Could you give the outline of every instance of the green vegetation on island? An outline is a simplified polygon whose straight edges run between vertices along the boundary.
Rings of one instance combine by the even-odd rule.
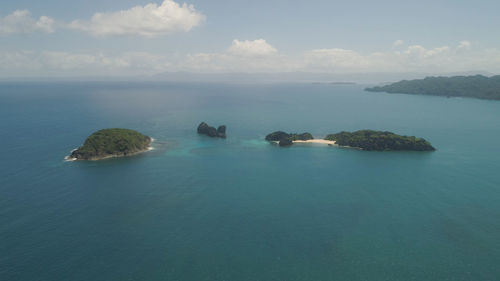
[[[265,138],[265,140],[274,142],[278,142],[279,146],[289,146],[293,144],[293,141],[297,141],[299,140],[304,141],[313,139],[313,136],[309,133],[296,134],[296,133],[289,134],[282,131],[277,131],[267,135]]]
[[[98,160],[113,157],[127,156],[148,150],[152,141],[150,137],[133,130],[127,129],[114,128],[112,129],[106,129],[100,130],[94,133],[87,138],[82,146],[73,151],[70,157],[77,160]]]
[[[298,134],[292,133],[289,138],[291,141],[295,141],[299,140],[304,141],[314,139],[312,135],[311,134],[306,132],[307,133]]]
[[[428,142],[424,139],[411,136],[403,136],[395,134],[391,132],[384,131],[364,130],[353,132],[342,132],[335,134],[331,134],[325,137],[325,140],[335,141],[337,145],[363,149],[371,151],[389,151],[393,150],[402,151],[432,151],[436,149]]]
[[[500,75],[489,77],[479,75],[474,76],[435,77],[428,77],[424,79],[414,80],[405,80],[384,86],[379,86],[365,89],[366,91],[377,92],[397,93],[423,95],[428,95],[452,97],[467,97],[485,99],[500,100]]]

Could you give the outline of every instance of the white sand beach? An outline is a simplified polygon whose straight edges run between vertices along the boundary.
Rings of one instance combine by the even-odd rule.
[[[295,144],[315,144],[332,145],[336,145],[336,143],[337,142],[328,140],[320,139],[312,139],[310,140],[296,140],[292,142]],[[277,144],[280,142],[278,141],[272,141]]]
[[[336,143],[337,142],[328,140],[320,139],[312,139],[310,140],[305,140],[307,141],[299,140],[293,141],[294,145],[296,142],[297,144],[301,143],[308,144],[320,144],[331,145],[335,145]]]

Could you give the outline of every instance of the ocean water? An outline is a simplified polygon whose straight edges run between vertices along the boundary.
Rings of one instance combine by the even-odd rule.
[[[1,83],[0,89],[0,280],[121,280],[246,280],[250,281],[335,280],[499,280],[500,270],[500,102],[492,101],[363,92],[363,85],[278,84],[256,85],[148,83]],[[299,145],[280,149],[262,140],[271,131],[309,132],[318,137],[343,130],[356,130],[365,128],[385,130],[426,138],[437,148],[436,152],[370,152],[332,147]],[[137,156],[96,162],[64,162],[64,157],[95,130],[111,127],[132,128],[155,138],[154,150]],[[196,127],[202,120],[214,125],[227,124],[228,139],[210,139],[196,134]]]

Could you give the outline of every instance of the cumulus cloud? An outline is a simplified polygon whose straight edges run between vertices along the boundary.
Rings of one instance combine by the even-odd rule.
[[[240,42],[258,42],[254,44],[243,43],[243,47],[234,42],[226,51],[218,53],[195,53],[179,57],[141,52],[129,52],[117,54],[103,53],[53,52],[55,51],[27,52],[20,51],[12,52],[0,52],[0,75],[6,75],[10,76],[18,74],[43,75],[59,74],[66,75],[131,75],[136,74],[145,75],[180,71],[214,73],[229,72],[268,72],[291,71],[299,68],[293,59],[277,53],[276,49],[263,40],[247,41],[235,41]],[[252,48],[248,49],[249,45],[257,46],[257,50]]]
[[[54,19],[46,16],[42,16],[38,19],[33,18],[31,14],[28,10],[17,10],[12,13],[0,19],[0,34],[30,33],[35,32],[41,32],[50,33],[54,32],[55,28],[55,23]]]
[[[268,72],[291,71],[297,70],[299,66],[295,60],[284,55],[278,53],[277,49],[268,43],[264,39],[250,40],[241,40],[235,39],[229,48],[225,52],[217,53],[201,53],[189,54],[184,61],[179,62],[177,66],[182,71],[205,72]]]
[[[467,50],[471,49],[472,43],[469,41],[461,41],[458,47],[456,48],[463,50]]]
[[[463,41],[454,46],[443,46],[432,48],[427,48],[421,45],[411,45],[400,51],[375,52],[364,54],[352,50],[336,49],[321,49],[309,51],[304,54],[303,65],[303,71],[342,73],[375,73],[379,72],[402,73],[414,72],[429,73],[464,72],[466,71],[479,70],[494,72],[500,72],[500,49],[486,49],[474,50],[469,41]]]
[[[398,47],[404,44],[404,41],[402,40],[396,40],[393,44],[394,47]]]
[[[403,71],[416,71],[416,72],[429,70],[436,71],[446,71],[447,68],[452,68],[456,57],[450,47],[446,46],[439,47],[428,49],[420,45],[412,45],[402,52],[390,53],[385,54],[389,63],[387,66],[388,69],[396,69],[398,72]]]
[[[305,53],[304,60],[305,65],[313,70],[334,71],[339,70],[352,70],[356,69],[363,70],[369,66],[370,62],[364,57],[360,54],[354,51],[338,48],[334,48],[330,49],[319,49],[310,51]]]
[[[254,72],[283,72],[294,71],[298,69],[298,66],[294,60],[282,55],[263,57],[248,57],[236,56],[229,53],[198,53],[194,54],[189,54],[184,61],[179,62],[176,69],[181,71],[198,72],[212,72],[216,73],[235,72],[253,73]]]
[[[307,51],[301,55],[292,57],[280,53],[263,39],[253,40],[235,40],[225,51],[216,53],[194,53],[183,56],[170,56],[163,54],[153,54],[144,52],[106,53],[99,52],[95,53],[61,52],[0,51],[0,76],[41,76],[52,75],[56,76],[73,75],[145,75],[180,71],[187,72],[220,73],[243,72],[247,73],[292,72],[333,73],[444,73],[478,70],[500,73],[500,49],[480,49],[472,48],[470,43],[459,42],[454,46],[445,46],[430,48],[419,45],[412,45],[400,50],[392,50],[381,52],[364,53],[341,48],[319,49]]]
[[[137,6],[130,9],[115,12],[99,13],[94,14],[90,20],[76,20],[69,24],[69,28],[85,31],[97,36],[120,35],[137,35],[145,37],[155,37],[166,34],[177,32],[186,32],[199,25],[205,19],[204,15],[196,10],[193,5],[189,5],[185,3],[181,5],[172,0],[165,0],[160,6],[155,3],[151,3],[144,6]]]
[[[96,54],[76,53],[60,52],[44,51],[34,58],[36,60],[48,70],[54,69],[65,70],[91,69],[93,68],[110,69],[122,67],[127,65],[123,59],[110,57],[100,53]]]
[[[263,39],[253,40],[234,40],[231,46],[225,52],[217,53],[197,53],[187,55],[186,59],[177,63],[175,68],[183,71],[204,72],[287,72],[294,71],[324,73],[367,73],[388,72],[393,73],[416,72],[436,73],[445,72],[456,72],[474,70],[482,70],[495,72],[500,70],[498,63],[500,59],[500,50],[493,49],[487,50],[473,50],[469,41],[461,41],[456,47],[444,46],[429,48],[420,45],[411,45],[401,49],[382,52],[374,52],[365,54],[352,50],[340,48],[316,49],[304,52],[302,56],[291,57],[280,53]]]
[[[234,55],[241,56],[268,56],[277,53],[277,50],[263,39],[259,39],[251,41],[248,40],[242,41],[235,39],[232,43],[228,50],[228,52]]]

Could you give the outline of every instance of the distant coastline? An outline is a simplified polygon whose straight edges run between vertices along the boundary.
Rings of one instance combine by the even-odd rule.
[[[421,95],[426,95],[450,97],[464,97],[493,100],[500,100],[500,75],[488,77],[481,75],[477,75],[473,76],[434,77],[426,77],[425,79],[409,80],[404,80],[394,83],[386,85],[367,88],[364,90],[371,92],[378,92],[395,93]]]

